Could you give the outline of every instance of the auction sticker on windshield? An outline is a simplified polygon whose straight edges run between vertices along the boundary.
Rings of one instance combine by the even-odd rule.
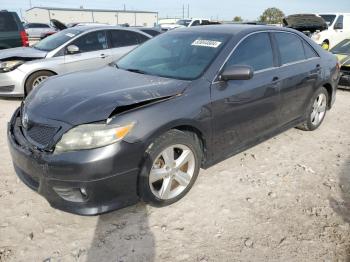
[[[222,42],[211,40],[202,40],[199,39],[195,40],[192,44],[192,46],[199,46],[215,48],[219,47]]]

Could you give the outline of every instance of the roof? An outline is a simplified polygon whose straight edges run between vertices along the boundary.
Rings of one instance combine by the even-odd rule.
[[[76,8],[69,8],[51,7],[42,7],[36,6],[26,10],[29,11],[33,9],[41,9],[50,10],[69,11],[80,11],[99,12],[116,12],[135,13],[149,13],[158,14],[158,12],[148,11],[130,10],[122,10],[104,9],[94,9]]]
[[[281,27],[271,26],[261,25],[239,24],[221,24],[217,25],[211,25],[197,26],[191,27],[179,28],[169,32],[177,32],[182,31],[186,32],[187,31],[208,33],[237,34],[244,31],[252,31],[273,30],[284,30],[289,31],[291,30]]]

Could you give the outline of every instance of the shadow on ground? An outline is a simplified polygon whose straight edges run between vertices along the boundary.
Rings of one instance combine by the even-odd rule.
[[[339,174],[339,187],[341,191],[341,200],[337,200],[333,198],[330,198],[330,204],[332,208],[337,214],[341,216],[344,221],[349,224],[350,224],[350,159],[348,159],[345,163],[344,167],[343,167],[341,172]],[[346,261],[350,261],[350,244],[348,245],[347,246],[347,252],[348,256]]]
[[[93,262],[97,261],[101,262],[106,261],[115,261],[119,262],[124,261],[153,261],[155,253],[155,240],[149,226],[148,219],[147,209],[145,204],[137,204],[137,205],[106,214],[99,217],[96,227],[92,244],[87,252],[87,262]]]

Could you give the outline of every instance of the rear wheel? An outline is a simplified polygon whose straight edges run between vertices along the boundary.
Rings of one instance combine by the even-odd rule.
[[[36,87],[43,82],[48,78],[56,74],[52,73],[54,72],[46,71],[38,71],[29,76],[25,84],[25,88],[26,94],[27,95]]]
[[[323,87],[321,87],[315,94],[311,100],[311,102],[308,108],[306,113],[307,115],[306,121],[297,128],[307,131],[312,131],[318,128],[322,123],[325,117],[327,109],[328,94],[327,90]]]
[[[156,206],[164,206],[172,204],[180,199],[190,190],[198,175],[201,162],[201,147],[198,138],[194,133],[177,130],[171,130],[161,136],[152,143],[146,153],[146,160],[142,169],[139,181],[139,189],[141,197],[144,201]]]

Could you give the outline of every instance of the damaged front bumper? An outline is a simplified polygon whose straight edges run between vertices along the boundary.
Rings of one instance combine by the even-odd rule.
[[[55,154],[51,152],[41,151],[32,147],[23,134],[20,119],[19,108],[13,116],[8,126],[8,142],[15,170],[19,178],[29,187],[47,199],[51,206],[64,211],[81,215],[94,215],[104,213],[130,205],[138,202],[139,198],[137,194],[137,179],[139,171],[138,164],[143,156],[142,151],[137,144],[132,144],[125,142],[116,143],[108,146],[89,150],[85,150]]]

